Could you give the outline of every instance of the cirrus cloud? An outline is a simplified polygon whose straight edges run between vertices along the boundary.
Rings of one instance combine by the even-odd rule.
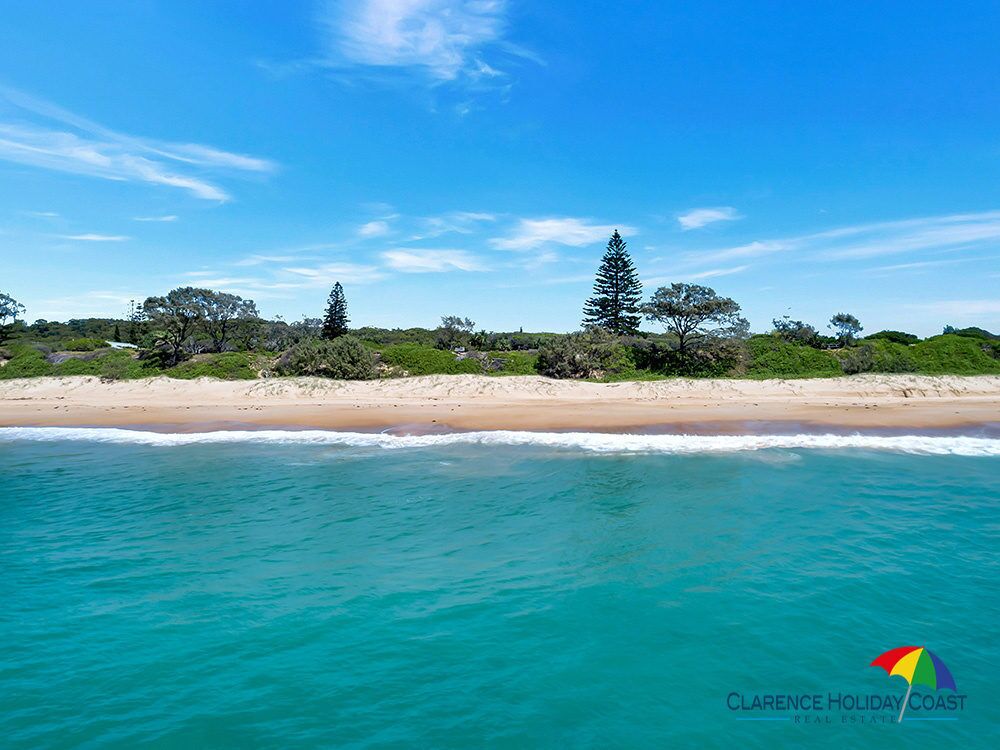
[[[593,223],[585,219],[568,217],[537,219],[520,219],[512,231],[506,237],[494,238],[489,242],[498,249],[517,251],[528,251],[552,243],[575,247],[591,244],[607,239],[616,228],[623,234],[634,234],[637,230],[628,226]]]
[[[480,259],[468,252],[462,250],[446,249],[405,249],[401,248],[384,252],[380,255],[389,268],[406,273],[419,273],[457,271],[464,271],[469,272],[486,270]]]

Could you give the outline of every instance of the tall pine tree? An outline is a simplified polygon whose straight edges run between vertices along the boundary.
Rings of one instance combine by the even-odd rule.
[[[341,284],[336,281],[329,295],[327,308],[322,327],[322,337],[326,339],[335,339],[347,333],[349,320],[347,316],[347,303]]]
[[[616,229],[611,237],[599,268],[594,286],[594,294],[584,305],[584,325],[597,325],[617,335],[637,333],[641,318],[639,312],[642,290],[642,286],[624,240]]]

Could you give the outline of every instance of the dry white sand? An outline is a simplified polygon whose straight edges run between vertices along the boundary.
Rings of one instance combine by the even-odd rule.
[[[191,430],[256,425],[341,429],[431,425],[461,429],[591,430],[610,431],[659,425],[692,426],[724,431],[745,431],[747,422],[788,422],[836,426],[934,428],[1000,421],[1000,376],[973,376],[866,375],[824,379],[784,380],[683,379],[609,384],[553,380],[536,376],[439,375],[363,382],[337,381],[315,378],[282,378],[248,381],[150,379],[105,383],[94,377],[51,377],[0,381],[0,426],[43,425],[159,426]]]

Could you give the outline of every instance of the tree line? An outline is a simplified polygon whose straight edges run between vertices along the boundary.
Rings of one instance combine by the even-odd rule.
[[[683,357],[696,348],[725,339],[746,339],[750,330],[748,321],[740,316],[741,308],[732,298],[720,296],[709,287],[696,284],[676,283],[656,289],[647,302],[642,302],[642,284],[626,243],[616,228],[611,236],[597,272],[592,295],[583,305],[583,327],[599,327],[616,336],[639,336],[642,318],[661,324],[667,332],[676,337],[678,354]],[[823,339],[814,328],[800,321],[792,321],[786,317],[772,321],[776,332],[783,336],[811,346],[823,345]],[[831,318],[830,327],[838,333],[838,342],[845,346],[852,343],[863,327],[855,316],[839,312]]]

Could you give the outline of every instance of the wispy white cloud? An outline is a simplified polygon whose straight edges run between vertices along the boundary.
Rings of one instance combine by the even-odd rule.
[[[486,58],[502,54],[530,58],[530,54],[505,41],[507,4],[505,0],[331,0],[324,5],[321,21],[326,34],[326,64],[336,67],[360,66],[372,69],[417,69],[433,82],[464,80],[473,81],[503,77],[504,73]]]
[[[427,239],[450,233],[469,234],[478,230],[482,224],[494,222],[498,219],[494,213],[466,211],[452,211],[440,215],[423,217],[417,220],[417,229],[411,240]]]
[[[677,220],[683,230],[697,229],[711,224],[723,221],[732,221],[743,217],[734,207],[723,206],[721,207],[713,207],[695,208],[677,216]]]
[[[390,226],[388,222],[384,220],[373,220],[361,225],[358,230],[358,236],[365,238],[370,238],[384,236],[390,232]]]
[[[325,263],[315,266],[306,266],[286,267],[281,270],[295,279],[297,284],[301,286],[325,286],[336,282],[360,284],[371,283],[382,279],[385,275],[383,271],[375,265],[360,264],[345,262],[340,263]]]
[[[286,263],[294,261],[308,259],[296,254],[280,255],[275,255],[253,254],[237,261],[232,265],[239,266],[253,266],[276,263]]]
[[[179,188],[205,200],[226,201],[231,196],[207,176],[245,172],[265,173],[274,170],[274,163],[264,159],[225,151],[200,144],[174,143],[119,133],[52,104],[7,87],[0,87],[0,159],[42,168],[118,181],[142,182]]]
[[[161,216],[133,217],[133,220],[139,222],[164,222],[166,223],[178,221],[178,216],[174,215],[163,215]]]
[[[817,260],[850,260],[896,254],[928,252],[946,252],[987,247],[1000,241],[1000,211],[925,217],[903,220],[853,225],[815,233],[757,241],[733,247],[690,253],[688,258],[711,262],[760,257],[795,251],[797,258]]]
[[[568,217],[539,219],[520,219],[512,231],[505,237],[495,238],[490,241],[494,247],[505,250],[522,251],[534,249],[552,243],[576,247],[607,240],[616,228],[624,235],[634,234],[636,229],[626,226],[592,223],[588,220]]]
[[[407,273],[416,273],[458,271],[470,272],[487,270],[480,259],[468,252],[462,250],[446,249],[401,249],[385,251],[381,255],[382,260],[391,269]]]
[[[109,235],[93,233],[83,233],[85,234],[67,235],[60,235],[61,238],[66,240],[92,242],[120,242],[130,240],[130,237],[123,235]]]
[[[921,303],[907,304],[906,308],[942,315],[952,316],[956,318],[971,318],[979,316],[1000,314],[1000,299],[962,299],[958,300],[940,300]]]
[[[681,271],[668,275],[662,275],[652,278],[644,279],[644,283],[648,286],[677,282],[688,282],[732,275],[741,273],[749,269],[749,265],[734,266],[736,267],[717,268],[694,272],[685,272]]]
[[[44,218],[48,219],[55,218],[59,218],[60,214],[56,212],[52,211],[25,211],[23,212],[25,215],[32,216],[38,218]]]

